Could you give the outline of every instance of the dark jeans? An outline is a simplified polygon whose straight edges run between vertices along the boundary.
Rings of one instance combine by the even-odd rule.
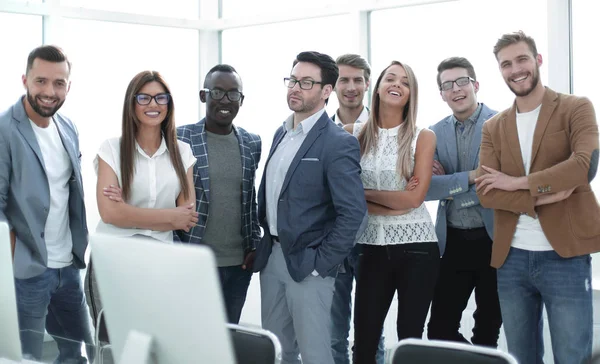
[[[502,322],[497,286],[496,269],[490,266],[492,242],[487,233],[485,228],[462,230],[448,227],[446,249],[440,265],[440,271],[432,304],[428,332],[428,339],[445,340],[470,343],[459,331],[462,314],[468,303],[471,294],[475,289],[475,299],[477,307],[473,315],[475,323],[471,340],[473,344],[493,347],[497,347],[500,329]]]
[[[389,308],[396,292],[398,296],[397,334],[399,340],[407,338],[422,338],[425,321],[433,295],[439,269],[440,257],[438,245],[434,242],[414,243],[382,246],[364,245],[360,261],[361,270],[357,280],[354,323],[355,342],[354,363],[361,364],[374,364],[378,343]]]
[[[360,270],[359,259],[362,244],[357,244],[348,257],[344,260],[343,265],[338,273],[335,283],[335,288],[331,310],[331,344],[333,356],[335,364],[350,364],[349,349],[349,335],[351,320],[352,302],[351,297],[353,282],[358,275]],[[385,351],[384,338],[382,334],[377,350],[377,364],[384,364]]]
[[[227,316],[230,323],[238,324],[240,319],[241,313],[245,302],[248,289],[252,275],[251,271],[242,269],[241,265],[236,266],[219,267],[218,270],[223,293]]]
[[[87,306],[83,291],[80,270],[71,265],[67,267],[58,269],[48,269],[38,276],[27,279],[15,279],[15,284],[22,350],[25,357],[40,361],[42,356],[44,331],[45,330],[54,337],[59,350],[59,355],[55,362],[60,363],[85,363],[86,359],[81,354],[81,344],[94,345],[90,325]],[[93,360],[93,347],[89,345],[87,352],[91,363]]]

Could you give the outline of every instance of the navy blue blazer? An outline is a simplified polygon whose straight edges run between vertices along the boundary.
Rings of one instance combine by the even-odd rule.
[[[367,209],[362,182],[360,178],[360,149],[356,138],[338,126],[324,113],[310,131],[291,163],[283,183],[278,203],[277,220],[278,235],[290,276],[297,282],[302,281],[315,269],[321,277],[336,276],[338,267],[349,254],[359,237],[365,229],[367,220]],[[265,195],[267,166],[273,153],[286,133],[285,129],[282,125],[276,132],[263,174],[262,181],[258,194],[258,211],[259,221],[265,232],[257,247],[254,270],[259,271],[265,267],[271,253],[272,240],[266,216],[266,199]]]
[[[446,243],[447,227],[447,199],[451,197],[458,209],[480,205],[476,192],[476,184],[468,185],[468,171],[458,172],[458,156],[455,126],[451,115],[430,127],[436,135],[437,141],[434,159],[440,162],[444,168],[446,175],[440,176],[433,176],[426,197],[426,201],[439,200],[436,224],[436,233],[441,254],[443,255]],[[476,124],[471,142],[470,165],[473,170],[478,169],[479,159],[479,152],[482,136],[483,123],[498,112],[490,109],[482,103],[482,109]],[[493,210],[481,207],[482,218],[489,236],[493,238]]]

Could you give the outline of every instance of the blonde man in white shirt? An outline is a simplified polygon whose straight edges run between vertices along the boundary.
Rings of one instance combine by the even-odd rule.
[[[122,237],[141,236],[150,237],[165,243],[173,243],[173,230],[183,230],[188,231],[193,228],[198,220],[195,208],[195,193],[193,179],[193,166],[196,161],[189,145],[177,140],[174,117],[174,105],[168,86],[160,74],[154,71],[143,71],[136,75],[129,84],[125,96],[122,125],[122,137],[107,140],[102,144],[94,162],[98,177],[96,192],[99,212],[102,220],[98,224],[96,232]],[[89,289],[89,299],[94,321],[102,307],[95,286],[90,262],[86,284]],[[102,326],[100,336],[107,340]]]

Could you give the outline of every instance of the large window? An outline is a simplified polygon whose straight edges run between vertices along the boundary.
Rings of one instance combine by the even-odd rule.
[[[0,32],[3,36],[0,37],[0,47],[3,51],[1,56],[0,80],[3,80],[0,90],[0,110],[5,110],[16,102],[19,96],[23,95],[25,91],[22,82],[22,75],[25,73],[28,54],[36,47],[42,45],[42,19],[40,16],[0,13]],[[17,34],[20,36],[10,36],[10,34]]]
[[[505,33],[521,30],[534,37],[539,52],[545,57],[547,48],[546,0],[534,0],[526,1],[516,0],[494,1],[465,0],[463,1],[415,6],[372,12],[371,19],[372,62],[374,70],[373,79],[375,81],[380,72],[394,59],[408,64],[415,71],[419,84],[419,107],[418,124],[422,127],[426,127],[440,120],[451,112],[440,96],[436,81],[437,66],[443,59],[454,56],[466,57],[474,66],[480,86],[478,100],[499,111],[511,106],[514,97],[502,79],[492,50],[497,39]],[[547,85],[547,75],[543,65],[541,71],[542,82]],[[545,65],[549,61],[546,56]]]
[[[82,157],[82,166],[90,231],[94,231],[99,218],[96,206],[95,189],[96,177],[92,162],[98,150],[99,145],[107,138],[120,136],[123,100],[128,83],[139,72],[145,70],[154,70],[160,72],[170,86],[176,108],[175,117],[178,125],[197,122],[198,108],[198,31],[95,21],[73,20],[64,20],[63,28],[70,30],[65,35],[62,45],[68,53],[73,63],[72,81],[71,90],[64,108],[65,115],[70,116],[79,129]]]
[[[314,19],[229,30],[222,32],[222,58],[224,63],[230,64],[237,69],[243,80],[246,98],[235,123],[261,136],[263,143],[263,166],[275,131],[291,113],[287,105],[286,96],[286,89],[283,83],[283,78],[289,76],[295,56],[302,51],[316,51],[328,54],[333,58],[347,52],[350,47],[350,40],[336,35],[335,29],[342,29],[349,20],[347,16],[338,16],[334,17]],[[333,93],[326,111],[331,115],[337,110],[337,101]]]
[[[296,11],[300,11],[308,9],[322,9],[327,6],[334,5],[344,4],[348,2],[347,0],[304,0],[300,2],[293,0],[255,0],[251,1],[245,0],[222,0],[222,17],[227,18],[245,18],[258,15],[280,14],[288,9],[292,14]]]
[[[594,105],[597,121],[600,114],[600,94],[598,91],[597,63],[595,53],[596,35],[600,33],[600,24],[597,19],[597,15],[600,10],[600,4],[584,0],[572,0],[573,47],[573,93],[579,96],[585,96],[589,98]],[[596,289],[600,289],[600,258],[599,254],[595,254],[592,271],[595,272],[594,285]],[[600,178],[597,174],[591,184],[598,200],[600,195]]]
[[[189,18],[198,18],[200,0],[129,0],[125,1],[121,0],[104,0],[100,1],[78,0],[60,0],[60,4],[66,6],[81,7],[102,10],[124,12],[128,13],[168,17]]]

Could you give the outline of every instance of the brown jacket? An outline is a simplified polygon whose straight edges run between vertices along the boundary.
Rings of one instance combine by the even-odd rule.
[[[547,87],[534,133],[530,172],[528,176],[529,189],[510,192],[494,189],[484,195],[477,193],[482,206],[494,209],[494,238],[491,265],[497,268],[503,264],[508,254],[520,214],[526,214],[539,218],[542,229],[553,248],[561,256],[566,258],[600,251],[600,207],[589,183],[597,168],[599,141],[598,127],[593,107],[589,99],[557,93]],[[518,177],[525,175],[516,122],[516,103],[513,106],[490,119],[483,125],[478,176],[483,175],[482,165],[498,170],[508,175]],[[536,196],[567,190],[577,186],[572,195],[565,201],[534,207]]]

